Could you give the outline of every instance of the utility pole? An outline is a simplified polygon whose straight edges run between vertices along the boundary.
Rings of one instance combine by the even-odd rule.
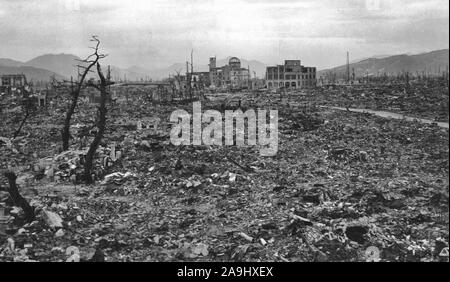
[[[185,80],[186,78],[185,87],[185,94],[186,98],[189,91],[190,81],[188,80],[189,76],[189,63],[190,62],[186,61],[186,73]],[[181,88],[181,83],[180,86]]]
[[[110,90],[111,86],[110,81],[111,83],[111,69],[109,64],[108,67],[107,72],[108,88],[108,92],[110,95]]]
[[[248,82],[247,84],[249,91],[252,87],[251,86],[251,74],[249,64],[248,66],[248,74],[247,78]]]
[[[349,53],[347,50],[347,69],[346,67],[347,75],[347,84],[349,84],[350,80],[350,70],[349,57]]]
[[[191,73],[195,72],[194,71],[193,58],[193,48],[191,51]]]
[[[193,70],[192,63],[191,64],[191,73],[189,73],[189,63],[190,62],[186,61],[186,88],[188,92],[191,99],[192,99],[192,91],[191,82],[192,78],[191,78]],[[191,54],[191,61],[192,59],[192,52]]]

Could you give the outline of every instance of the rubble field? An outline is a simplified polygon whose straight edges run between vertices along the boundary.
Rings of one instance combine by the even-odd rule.
[[[203,101],[202,109],[277,109],[279,114],[278,129],[279,143],[277,156],[261,157],[258,146],[173,146],[170,141],[170,114],[180,107],[192,113],[192,104],[171,105],[134,101],[109,106],[107,130],[95,160],[96,183],[86,187],[78,177],[82,171],[80,156],[85,153],[91,137],[78,138],[78,132],[87,131],[94,120],[95,106],[83,103],[79,105],[72,124],[71,151],[59,152],[63,110],[40,111],[25,124],[21,135],[13,141],[9,141],[19,121],[10,115],[2,115],[0,140],[1,170],[12,169],[17,175],[21,193],[35,209],[36,221],[24,224],[22,209],[13,206],[5,189],[8,185],[2,174],[0,197],[0,261],[287,261],[448,261],[449,217],[449,131],[432,124],[382,118],[372,115],[323,108],[317,105],[335,105],[346,94],[354,107],[368,107],[378,103],[366,88],[364,98],[341,90],[316,90],[282,96],[265,93],[254,94],[246,93],[233,98]],[[405,112],[425,117],[434,116],[442,100],[434,100],[419,113],[414,110],[422,104],[411,98],[399,96],[394,101],[401,101]],[[398,103],[384,104],[383,109],[390,109]],[[448,88],[445,102],[448,122]]]
[[[443,78],[423,81],[412,81],[408,84],[402,83],[393,83],[367,85],[339,86],[319,89],[310,91],[315,95],[307,95],[306,98],[311,102],[323,105],[378,110],[383,110],[415,117],[440,121],[449,121],[449,109],[448,80]]]

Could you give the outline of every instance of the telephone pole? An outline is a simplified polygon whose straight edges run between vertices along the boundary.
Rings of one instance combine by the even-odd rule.
[[[349,57],[349,53],[347,50],[347,66],[346,70],[347,74],[347,84],[349,84],[350,80],[350,68]]]
[[[193,71],[194,67],[193,62],[193,48],[191,51],[191,73],[195,72]]]

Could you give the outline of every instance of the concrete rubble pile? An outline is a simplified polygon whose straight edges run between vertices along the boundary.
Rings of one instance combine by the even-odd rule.
[[[63,181],[82,182],[82,179],[84,171],[84,159],[88,149],[87,148],[83,150],[70,150],[55,156],[40,159],[34,166],[34,172],[43,174],[42,176],[54,181]],[[122,151],[114,145],[108,148],[102,146],[98,148],[94,161],[94,167],[93,172],[97,180],[101,179],[109,168],[113,166],[115,162],[121,159],[122,155]]]

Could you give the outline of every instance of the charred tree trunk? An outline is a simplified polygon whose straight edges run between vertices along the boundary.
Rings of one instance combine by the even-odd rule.
[[[81,75],[80,81],[77,82],[77,86],[74,91],[73,89],[71,92],[71,96],[72,98],[65,117],[63,128],[61,133],[62,135],[62,147],[63,151],[67,151],[69,149],[70,131],[70,126],[71,120],[77,106],[82,86],[86,77],[93,65],[98,61],[98,59],[94,59],[95,63],[94,62],[90,63],[88,67],[86,67]]]
[[[70,129],[70,123],[76,107],[79,95],[79,92],[78,94],[74,93],[72,93],[72,100],[70,105],[66,113],[64,124],[62,131],[62,147],[63,151],[67,151],[69,149]]]
[[[16,131],[13,136],[13,139],[17,138],[17,137],[20,133],[24,125],[30,114],[28,107],[25,112],[25,115],[19,127]]]
[[[30,112],[34,110],[34,107],[32,99],[29,97],[29,93],[27,92],[25,92],[24,97],[23,106],[22,106],[25,111],[25,114],[19,127],[15,132],[13,136],[13,139],[17,138],[19,135],[24,125],[28,119],[30,115]]]
[[[103,74],[99,63],[97,63],[97,71],[100,78],[100,84],[97,88],[101,94],[100,105],[98,111],[99,118],[98,119],[97,126],[98,130],[92,142],[86,155],[85,163],[84,168],[84,176],[86,184],[90,184],[93,183],[92,172],[92,167],[95,154],[102,139],[106,128],[106,122],[107,108],[106,104],[107,100],[109,94],[107,89],[109,81],[107,81]]]
[[[100,42],[97,37],[93,36],[91,40],[92,41],[96,42],[96,46],[91,48],[94,48],[94,53],[84,60],[80,61],[88,66],[82,65],[77,66],[83,70],[79,74],[80,79],[77,81],[75,89],[73,89],[73,81],[71,87],[71,96],[72,98],[66,114],[63,127],[61,131],[62,137],[62,147],[63,151],[67,151],[69,148],[70,130],[70,126],[71,120],[77,106],[81,90],[82,90],[83,84],[88,74],[91,70],[98,62],[101,59],[105,57],[105,55],[98,54],[98,49]]]
[[[25,198],[22,197],[19,192],[18,189],[16,182],[17,176],[12,172],[6,172],[4,176],[8,179],[9,185],[8,191],[12,200],[16,206],[18,206],[22,208],[25,214],[25,218],[27,222],[31,222],[34,221],[35,217],[34,209],[29,205]]]

